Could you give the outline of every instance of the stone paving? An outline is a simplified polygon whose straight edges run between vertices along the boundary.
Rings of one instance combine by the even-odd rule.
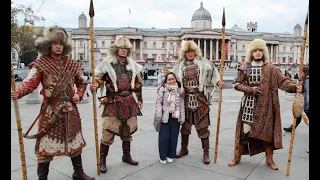
[[[211,133],[210,138],[210,155],[212,162],[208,165],[202,164],[202,154],[201,141],[198,137],[194,127],[190,136],[189,147],[189,155],[179,159],[174,159],[174,163],[161,164],[159,160],[158,145],[157,147],[158,134],[154,129],[152,124],[153,120],[156,91],[155,87],[150,86],[143,88],[144,105],[142,110],[143,116],[138,118],[139,128],[133,136],[132,148],[131,153],[132,157],[140,162],[138,166],[133,166],[123,163],[121,159],[122,155],[122,151],[120,138],[116,136],[114,144],[110,148],[109,156],[107,158],[108,173],[97,175],[96,162],[93,120],[92,99],[89,99],[89,103],[78,105],[82,120],[83,133],[87,144],[82,153],[84,170],[88,175],[93,176],[98,180],[106,179],[111,180],[164,180],[178,179],[191,180],[204,179],[243,180],[241,179],[252,180],[309,179],[309,154],[305,152],[309,144],[309,128],[302,122],[296,130],[293,153],[291,164],[290,175],[285,176],[287,163],[291,133],[285,133],[283,130],[283,149],[274,152],[274,160],[279,167],[278,171],[271,170],[265,163],[265,154],[263,153],[251,157],[247,156],[242,156],[241,163],[234,167],[229,167],[227,163],[233,159],[233,148],[236,120],[242,96],[242,93],[231,89],[223,89],[223,97],[219,138],[219,146],[217,162],[213,163],[214,150],[216,138],[216,127],[218,102],[213,102],[210,112],[211,124],[210,129]],[[22,175],[18,139],[13,103],[11,103],[11,180],[18,180],[22,179]],[[52,161],[48,178],[51,180],[71,180],[73,171],[71,161],[69,157],[57,157]],[[23,97],[19,102],[20,111],[22,122],[23,132],[25,132],[37,115],[39,111],[40,104],[26,104],[27,97]],[[37,180],[37,166],[36,157],[34,151],[35,140],[24,139],[24,145],[26,154],[27,170],[29,180]],[[291,109],[292,103],[292,99],[286,97],[285,92],[279,90],[281,109],[282,127],[288,127],[293,121]],[[101,119],[100,117],[102,109],[97,104],[97,108],[99,136],[101,135]],[[36,124],[30,134],[35,134],[37,127]],[[181,141],[179,135],[177,151],[179,150]]]

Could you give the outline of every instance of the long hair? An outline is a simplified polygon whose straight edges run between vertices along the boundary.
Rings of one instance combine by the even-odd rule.
[[[165,76],[164,80],[162,81],[161,85],[157,90],[158,92],[161,87],[165,87],[165,85],[167,81],[168,77],[170,74],[173,75],[176,80],[176,82],[178,86],[178,88],[181,88],[181,83],[178,81],[177,80],[176,75],[172,72],[168,72]]]

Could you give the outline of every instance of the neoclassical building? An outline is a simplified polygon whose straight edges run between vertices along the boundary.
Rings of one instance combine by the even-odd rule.
[[[108,48],[115,40],[119,35],[124,35],[130,39],[133,46],[133,50],[132,57],[138,62],[144,65],[144,68],[151,69],[161,69],[166,66],[171,66],[177,62],[179,49],[183,40],[193,40],[200,46],[203,56],[212,61],[218,62],[221,57],[221,46],[222,42],[221,27],[212,27],[212,18],[210,14],[204,7],[201,1],[199,9],[194,12],[191,18],[191,27],[187,27],[163,29],[159,29],[154,27],[148,28],[122,27],[115,28],[113,27],[94,27],[95,35],[95,52],[100,53],[101,59],[106,58]],[[266,41],[269,50],[270,60],[275,64],[279,65],[283,64],[295,66],[300,60],[302,40],[302,28],[298,23],[294,27],[294,35],[288,32],[282,33],[271,33],[259,31],[257,22],[248,22],[245,30],[235,25],[231,29],[226,29],[225,40],[225,61],[234,64],[242,63],[245,59],[246,51],[249,44],[254,38],[261,38]],[[88,25],[90,23],[86,16],[82,13],[78,19],[78,27],[67,29],[71,35],[73,50],[70,55],[73,59],[78,60],[84,64],[88,64],[90,57],[90,29]],[[304,63],[309,63],[309,46],[307,42],[306,46]],[[42,29],[41,26],[36,29]]]

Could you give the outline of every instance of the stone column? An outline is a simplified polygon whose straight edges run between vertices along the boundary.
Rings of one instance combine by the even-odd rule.
[[[32,93],[28,94],[26,102],[26,104],[40,104],[41,102],[40,94],[39,90],[40,84],[37,89],[35,89]]]
[[[229,39],[228,44],[228,52],[227,50],[228,55],[227,56],[229,61],[230,59],[230,45],[231,41]]]
[[[236,61],[236,43],[233,44],[234,52],[233,53],[234,57],[234,61]]]
[[[143,42],[141,38],[140,43],[140,60],[143,60],[142,47],[143,49],[142,45],[142,41]]]
[[[276,62],[279,63],[279,45],[277,45],[276,48]]]
[[[293,52],[294,50],[293,57],[293,63],[296,63],[297,62],[296,58],[297,60],[296,51],[296,46],[293,46]]]
[[[210,60],[212,60],[212,39],[210,39]]]
[[[200,49],[200,39],[198,39],[198,46]]]
[[[298,50],[298,63],[300,63],[301,51],[301,46],[297,46]]]
[[[169,54],[171,54],[167,52],[169,52],[169,41],[167,41],[167,50],[166,55],[167,53],[167,60],[169,58]]]
[[[204,58],[206,58],[206,39],[204,39]]]
[[[216,59],[215,57],[216,60],[220,58],[218,58],[219,56],[219,39],[216,39]]]
[[[271,49],[270,58],[271,62],[274,62],[273,57],[273,44],[271,44]]]
[[[136,41],[137,40],[133,39],[133,50],[132,57],[134,54],[134,58],[133,56],[134,60],[136,60]]]

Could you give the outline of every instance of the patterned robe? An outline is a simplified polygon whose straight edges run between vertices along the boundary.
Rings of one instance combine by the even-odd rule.
[[[286,91],[290,93],[296,93],[296,84],[291,79],[286,77],[281,73],[280,69],[276,67],[270,63],[263,63],[261,70],[261,79],[260,83],[259,88],[262,91],[263,95],[258,97],[255,101],[255,105],[253,109],[253,121],[251,125],[251,129],[248,135],[249,139],[249,149],[244,147],[243,155],[249,154],[252,156],[259,153],[264,152],[264,142],[271,143],[273,146],[274,150],[282,149],[282,132],[281,127],[280,106],[278,93],[278,89]],[[236,90],[244,92],[244,100],[246,97],[250,97],[251,93],[249,86],[249,82],[248,77],[250,77],[250,70],[252,66],[249,62],[240,67],[237,75],[234,82]],[[243,116],[245,104],[241,103],[237,121],[236,125],[235,144],[235,155],[240,153],[240,145],[243,128]]]
[[[28,75],[21,85],[16,90],[19,94],[19,99],[26,95],[33,92],[41,82],[43,88],[39,93],[44,96],[41,108],[38,124],[38,130],[39,132],[45,128],[49,124],[52,119],[52,113],[57,112],[58,108],[62,104],[61,97],[64,97],[69,99],[66,103],[70,109],[66,112],[60,113],[62,116],[51,129],[47,132],[41,138],[37,138],[35,149],[36,154],[43,156],[56,156],[65,155],[72,156],[75,154],[79,153],[86,144],[82,134],[82,129],[80,116],[76,104],[72,102],[72,97],[75,95],[74,84],[76,84],[77,90],[76,95],[77,93],[81,99],[85,91],[87,85],[79,64],[76,61],[63,57],[60,61],[44,55],[30,64],[30,71]]]
[[[115,135],[121,136],[121,132],[124,126],[128,127],[130,135],[137,131],[137,121],[136,116],[143,116],[138,105],[143,103],[142,98],[142,85],[140,75],[141,66],[131,59],[127,59],[126,63],[119,63],[116,58],[113,59],[108,59],[102,62],[96,69],[95,78],[97,82],[98,88],[105,84],[106,90],[106,96],[101,103],[104,107],[102,115],[103,119],[102,125],[104,129],[111,133]]]

